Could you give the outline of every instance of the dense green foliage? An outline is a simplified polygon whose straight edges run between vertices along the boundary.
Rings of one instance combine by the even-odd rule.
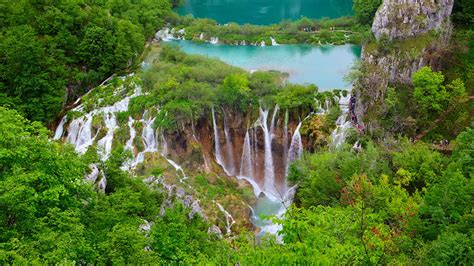
[[[55,118],[65,103],[75,99],[83,94],[94,85],[113,73],[130,66],[140,56],[147,38],[163,25],[163,19],[170,11],[170,4],[165,0],[115,1],[64,0],[60,1],[2,1],[0,10],[0,104],[17,109],[29,119],[48,122]]]
[[[375,14],[382,2],[382,0],[354,0],[353,3],[353,8],[355,15],[356,20],[360,23],[362,24],[371,25],[374,18]]]
[[[140,179],[132,178],[120,169],[124,156],[120,150],[115,151],[109,160],[101,166],[107,179],[107,189],[104,193],[97,191],[91,183],[84,181],[89,156],[79,158],[71,147],[49,141],[47,137],[48,131],[37,123],[29,123],[16,112],[0,107],[0,210],[0,263],[4,264],[91,263],[107,264],[140,263],[167,263],[183,261],[193,262],[200,257],[217,251],[222,244],[207,237],[207,224],[198,216],[191,220],[187,219],[190,211],[177,204],[160,217],[160,208],[163,198],[159,186],[149,187]],[[145,220],[152,223],[149,238],[146,232],[139,229]],[[146,247],[151,247],[155,252],[148,252]],[[195,241],[195,245],[191,246],[189,241]],[[171,230],[170,224],[174,226],[175,230]]]
[[[292,209],[283,223],[284,240],[286,244],[298,243],[299,250],[308,254],[317,254],[315,260],[335,261],[349,263],[415,263],[420,261],[424,264],[436,263],[445,264],[455,261],[461,264],[471,264],[473,256],[472,214],[474,191],[474,185],[471,174],[472,167],[465,164],[471,162],[474,154],[472,145],[473,131],[469,129],[458,137],[452,157],[448,159],[422,143],[413,145],[403,140],[386,141],[383,147],[369,142],[364,143],[362,152],[355,152],[350,149],[309,155],[292,167],[289,178],[300,185],[296,198],[300,209]]]
[[[159,57],[152,67],[143,74],[145,88],[149,94],[132,99],[130,109],[131,115],[140,115],[147,107],[160,106],[161,111],[155,121],[156,126],[166,129],[177,129],[184,123],[192,124],[202,117],[209,117],[211,108],[218,110],[226,108],[238,111],[250,111],[249,115],[258,114],[258,107],[273,108],[275,104],[279,104],[282,108],[297,112],[302,111],[312,111],[315,107],[315,99],[318,95],[318,88],[313,85],[306,86],[302,85],[286,84],[282,73],[274,72],[260,72],[248,73],[241,69],[230,66],[218,60],[196,55],[187,55],[176,48],[171,46],[163,46]]]
[[[359,24],[353,17],[344,17],[336,19],[328,19],[314,20],[304,17],[295,21],[284,21],[278,24],[263,26],[265,25],[253,25],[249,24],[241,25],[234,23],[222,25],[211,19],[196,19],[188,16],[184,17],[174,17],[172,16],[168,19],[175,28],[175,34],[183,37],[187,40],[192,40],[198,42],[202,42],[208,40],[212,37],[218,37],[220,43],[227,44],[255,44],[259,45],[263,42],[267,45],[271,45],[271,37],[281,44],[296,44],[300,43],[315,44],[343,44],[350,43],[359,44],[371,35],[368,26]],[[184,29],[184,34],[179,33],[180,29]]]

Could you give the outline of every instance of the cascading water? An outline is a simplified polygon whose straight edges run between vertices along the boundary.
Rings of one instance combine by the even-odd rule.
[[[279,45],[273,37],[270,37],[272,45],[272,46],[276,46]]]
[[[275,185],[275,177],[273,161],[272,146],[272,133],[269,128],[267,123],[269,110],[264,110],[260,107],[259,118],[257,122],[263,131],[264,139],[264,180],[263,189],[268,196],[273,197],[278,197],[278,192]],[[269,125],[271,129],[274,125]]]
[[[226,166],[227,172],[231,175],[235,175],[235,164],[233,148],[228,122],[227,115],[225,111],[226,110],[223,110],[224,122],[224,130],[226,151],[227,155],[226,162]]]
[[[226,173],[226,174],[230,176],[231,174],[227,169],[225,164],[223,160],[221,146],[220,148],[220,143],[219,130],[216,122],[215,113],[214,107],[212,107],[213,130],[214,132],[214,146],[216,161],[223,169]]]
[[[303,152],[303,147],[302,140],[300,132],[300,127],[301,129],[302,122],[300,122],[295,130],[294,134],[293,134],[288,154],[287,159],[285,174],[285,177],[288,172],[288,168],[291,163],[296,160],[300,159]]]
[[[60,139],[62,137],[64,129],[64,126],[67,121],[67,117],[65,115],[61,120],[57,128],[56,129],[53,139],[56,140]]]
[[[104,116],[104,122],[108,130],[105,136],[97,142],[98,150],[101,156],[101,158],[104,162],[108,158],[112,149],[112,144],[113,140],[114,132],[117,127],[116,118],[114,113],[109,113],[105,115]]]
[[[336,147],[334,148],[339,148],[345,141],[347,134],[348,130],[351,126],[351,122],[347,118],[349,112],[349,108],[350,94],[347,94],[346,97],[342,96],[340,98],[338,102],[341,110],[341,114],[338,118],[336,122],[336,127],[332,133],[331,136],[332,142],[332,146]]]
[[[136,136],[136,131],[133,125],[135,121],[132,117],[129,117],[128,125],[130,134],[130,138],[127,141],[125,147],[125,149],[129,150],[133,152],[133,142]]]

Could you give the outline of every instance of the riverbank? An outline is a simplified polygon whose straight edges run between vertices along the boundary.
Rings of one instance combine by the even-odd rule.
[[[343,17],[335,19],[315,19],[303,18],[293,21],[283,21],[277,24],[267,25],[258,25],[246,24],[242,25],[234,23],[220,24],[214,20],[210,19],[197,19],[190,16],[179,16],[175,15],[168,19],[169,27],[173,29],[168,32],[172,37],[187,40],[191,40],[197,42],[207,42],[234,45],[248,45],[265,46],[281,44],[310,44],[314,45],[329,44],[333,45],[354,44],[362,44],[364,40],[369,39],[371,35],[369,26],[359,25],[353,17]]]

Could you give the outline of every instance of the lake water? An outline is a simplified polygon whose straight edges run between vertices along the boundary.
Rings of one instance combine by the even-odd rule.
[[[217,58],[229,64],[243,68],[249,71],[258,70],[275,70],[287,73],[289,74],[288,82],[303,84],[316,84],[321,90],[336,89],[341,89],[350,87],[343,79],[354,62],[360,58],[361,50],[360,46],[352,45],[342,45],[338,46],[324,45],[319,46],[303,45],[283,45],[259,47],[260,46],[242,46],[218,45],[207,43],[197,43],[189,41],[178,40],[169,42],[169,43],[180,46],[183,51],[190,54],[199,54]]]
[[[298,19],[303,16],[310,18],[335,18],[352,15],[352,0],[185,0],[184,5],[178,8],[177,12],[182,15],[191,14],[195,17],[202,18],[211,18],[223,24],[225,23],[234,22],[241,24],[249,23],[253,24],[264,25],[276,23],[286,19]]]

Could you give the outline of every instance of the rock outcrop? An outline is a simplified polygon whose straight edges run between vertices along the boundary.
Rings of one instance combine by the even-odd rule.
[[[422,35],[431,30],[439,30],[443,28],[443,24],[448,20],[454,4],[454,0],[385,0],[377,12],[372,26],[372,30],[377,39],[384,35],[391,39],[400,39],[414,37]]]
[[[411,85],[412,74],[425,65],[435,70],[440,69],[440,60],[451,36],[451,25],[449,17],[451,13],[454,0],[384,0],[374,19],[372,30],[377,40],[368,44],[363,47],[361,68],[363,74],[354,85],[354,89],[357,100],[355,111],[358,121],[363,121],[367,129],[372,132],[378,128],[377,120],[381,118],[384,108],[384,100],[387,87],[391,85],[401,85],[407,86]]]

